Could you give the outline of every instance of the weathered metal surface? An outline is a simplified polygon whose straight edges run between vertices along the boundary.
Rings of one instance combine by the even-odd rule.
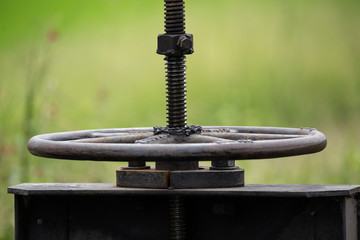
[[[216,160],[218,161],[213,161],[212,160],[210,169],[213,170],[230,170],[239,168],[235,165],[235,160]]]
[[[151,132],[141,132],[137,133],[135,132],[131,134],[124,133],[117,136],[98,137],[90,138],[76,139],[71,141],[73,141],[79,143],[134,143],[138,140],[140,140],[149,137],[153,135]]]
[[[192,198],[192,204],[188,206],[187,211],[191,214],[188,221],[188,232],[192,233],[190,239],[216,239],[273,240],[345,240],[343,224],[349,216],[342,214],[342,210],[343,198],[313,198],[309,199],[299,198],[263,198],[259,197],[243,198],[204,197],[202,198]]]
[[[124,187],[164,189],[172,188],[177,189],[209,188],[218,188],[237,187],[244,186],[244,170],[239,168],[230,170],[210,170],[207,168],[201,168],[197,170],[178,170],[168,171],[151,169],[147,170],[125,170],[121,169],[116,171],[116,185],[119,187]]]
[[[15,228],[16,236],[15,240],[110,240],[151,239],[168,239],[168,215],[167,210],[168,198],[162,197],[141,197],[91,196],[40,196],[28,198],[21,196],[15,196],[16,206],[16,218],[21,217],[19,224]]]
[[[68,218],[67,214],[68,212],[68,203],[65,201],[55,201],[51,198],[46,197],[34,198],[25,196],[15,195],[15,240],[33,240],[37,239],[62,240],[69,240]]]
[[[170,174],[170,184],[172,188],[179,189],[202,188],[218,188],[239,187],[244,186],[244,170],[239,168],[231,170],[210,170],[207,168],[201,170],[179,171],[172,171]]]
[[[133,194],[121,195],[114,195],[98,186],[96,191],[89,192],[85,194],[78,188],[64,184],[57,184],[65,188],[68,194],[64,194],[60,189],[54,194],[47,194],[47,184],[42,184],[43,188],[42,195],[23,196],[15,195],[16,217],[16,240],[33,240],[44,239],[61,240],[144,239],[168,239],[170,226],[169,217],[169,210],[180,214],[173,214],[174,227],[180,227],[179,234],[186,232],[186,239],[211,239],[276,240],[308,240],[312,239],[321,240],[343,240],[356,239],[356,229],[352,227],[358,223],[356,200],[354,194],[339,196],[326,196],[341,191],[349,193],[355,189],[359,192],[358,186],[316,186],[301,185],[296,187],[292,186],[281,186],[282,192],[291,191],[301,192],[302,196],[279,196],[274,191],[272,197],[257,194],[260,187],[267,189],[267,185],[253,187],[254,194],[250,196],[212,195],[184,195],[175,206],[168,206],[170,197],[162,195],[151,196],[147,194],[139,195]],[[319,189],[324,194],[309,198],[303,191]],[[181,220],[186,219],[186,231]],[[176,190],[162,190],[160,191],[176,192]],[[175,194],[171,201],[176,202]],[[42,188],[38,184],[37,191]],[[277,189],[273,185],[269,189]],[[137,190],[138,192],[147,190]],[[328,189],[329,193],[325,194]]]
[[[161,144],[106,143],[90,143],[74,142],[73,140],[100,138],[128,137],[133,134],[138,135],[152,132],[153,128],[133,128],[92,130],[46,134],[33,137],[28,144],[29,151],[36,156],[64,159],[107,161],[193,161],[226,160],[259,159],[281,157],[313,153],[320,151],[325,148],[327,141],[325,135],[315,129],[303,128],[247,127],[234,127],[203,127],[203,134],[193,134],[187,137],[181,135],[181,138],[190,139],[195,139],[196,142]],[[209,132],[217,141],[202,143],[201,139],[203,135],[206,140]],[[259,134],[264,135],[270,134],[273,139],[257,140]],[[234,140],[235,134],[239,134],[239,140]],[[253,134],[255,134],[255,139],[251,139]],[[289,138],[284,138],[284,135],[289,135]],[[279,134],[279,138],[275,137]],[[247,135],[247,139],[243,138]],[[176,137],[172,135],[171,138]]]
[[[324,197],[332,197],[353,196],[356,194],[360,193],[360,185],[306,185],[270,184],[247,184],[243,187],[223,188],[193,189],[158,189],[124,188],[118,187],[113,183],[24,183],[7,188],[9,193],[26,196],[47,195],[47,196],[54,195],[93,195],[91,196],[104,195],[108,196],[117,195],[129,196],[132,195],[149,196],[153,195],[162,196],[175,195],[198,196],[220,196],[249,197],[253,196],[262,197],[299,197],[303,198]]]
[[[116,185],[119,187],[137,187],[159,189],[167,189],[169,186],[169,176],[170,172],[168,171],[156,170],[152,169],[146,170],[123,170],[121,169],[116,171]]]
[[[127,170],[135,170],[150,169],[150,166],[147,166],[145,161],[140,161],[140,160],[138,161],[132,161],[128,163],[128,167],[122,167],[122,169]]]
[[[181,128],[177,128],[161,127],[157,126],[153,128],[154,130],[154,134],[157,135],[161,134],[176,135],[182,135],[189,136],[192,134],[200,134],[202,131],[202,127],[198,125],[189,125],[191,126],[186,126]]]
[[[360,214],[358,218],[358,211],[359,211],[358,206],[358,197],[357,195],[357,199],[349,196],[350,197],[345,197],[343,200],[343,204],[342,208],[343,216],[344,222],[343,220],[344,238],[346,240],[357,240],[358,238],[358,231],[360,231],[360,229],[358,229],[358,219],[360,216]]]

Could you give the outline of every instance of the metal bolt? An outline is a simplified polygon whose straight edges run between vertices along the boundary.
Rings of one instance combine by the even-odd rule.
[[[191,49],[192,47],[192,42],[190,38],[186,36],[182,35],[184,36],[182,36],[178,39],[177,46],[184,51],[187,51]]]
[[[236,167],[235,164],[235,160],[216,160],[211,162],[212,164],[213,165],[209,168],[212,170],[229,170],[238,169],[237,165]]]
[[[135,170],[150,169],[150,166],[147,166],[145,161],[138,160],[140,161],[132,161],[128,162],[128,167],[123,167],[120,169],[129,170]]]

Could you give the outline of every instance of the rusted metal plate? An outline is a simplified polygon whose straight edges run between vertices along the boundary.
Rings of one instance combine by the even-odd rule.
[[[307,198],[318,197],[327,197],[350,196],[360,193],[360,185],[299,185],[277,184],[247,184],[243,187],[223,188],[195,189],[157,189],[135,188],[128,188],[116,187],[115,183],[24,183],[7,188],[9,193],[26,196],[45,195],[123,195],[127,196],[134,195],[178,195],[201,196],[212,196],[216,195],[223,196],[241,196],[245,197],[252,196],[275,197],[303,197]]]
[[[205,169],[201,170],[179,171],[172,171],[170,175],[170,179],[171,187],[177,189],[200,188],[216,188],[239,187],[244,186],[244,170],[239,168],[232,170],[213,170]]]
[[[150,169],[148,170],[123,170],[121,169],[116,171],[116,185],[119,187],[140,187],[144,188],[163,189],[167,189],[169,186],[169,176],[170,172],[168,171]]]
[[[239,168],[230,170],[209,170],[209,168],[201,168],[197,170],[166,171],[153,169],[143,170],[125,170],[121,169],[116,171],[116,183],[117,187],[149,188],[156,189],[169,189],[167,188],[177,189],[212,188],[218,188],[237,187],[244,186],[244,170]]]
[[[36,156],[64,159],[107,161],[123,161],[127,162],[136,161],[198,161],[223,160],[262,159],[306,154],[318,152],[325,148],[327,141],[325,135],[315,129],[303,128],[245,127],[232,126],[227,127],[203,127],[203,133],[177,137],[172,135],[153,135],[153,128],[133,128],[92,130],[46,134],[33,137],[28,144],[29,151]],[[149,141],[143,141],[149,138]]]

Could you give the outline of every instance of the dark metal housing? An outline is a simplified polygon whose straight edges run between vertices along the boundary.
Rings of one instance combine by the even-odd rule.
[[[248,185],[236,188],[178,190],[117,188],[112,184],[59,184],[23,184],[12,187],[7,191],[15,195],[15,202],[16,240],[71,240],[154,239],[169,239],[169,198],[176,196],[182,196],[186,210],[184,217],[187,221],[186,238],[199,240],[203,239],[282,240],[357,240],[358,212],[357,207],[359,203],[358,196],[360,186],[342,185]]]

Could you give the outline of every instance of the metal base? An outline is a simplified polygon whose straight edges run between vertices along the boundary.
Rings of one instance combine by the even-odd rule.
[[[161,189],[165,189],[169,188],[180,189],[205,188],[216,188],[239,187],[244,186],[244,169],[237,168],[229,170],[211,170],[207,167],[202,167],[197,170],[189,170],[173,171],[149,169],[150,170],[133,170],[121,169],[116,171],[116,186],[121,187],[148,188]]]
[[[41,183],[39,184],[22,184],[8,188],[8,192],[15,194],[15,240],[37,240],[41,239],[60,240],[143,239],[169,239],[169,199],[173,196],[182,196],[184,200],[187,239],[206,240],[228,239],[259,240],[307,240],[311,239],[324,240],[356,240],[359,218],[358,211],[360,186],[348,185],[268,185],[252,184],[237,188],[199,189],[181,189],[177,190],[159,189],[120,188],[112,184],[86,184]]]

